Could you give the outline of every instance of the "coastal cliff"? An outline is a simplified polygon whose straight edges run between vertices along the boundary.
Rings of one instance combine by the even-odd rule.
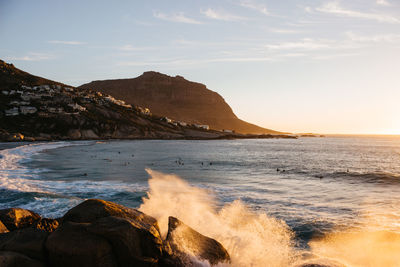
[[[80,86],[80,88],[86,89],[90,88],[111,95],[116,98],[121,99],[130,104],[149,108],[154,114],[166,116],[175,120],[198,124],[204,124],[209,125],[211,129],[220,130],[226,129],[245,134],[282,134],[273,130],[263,128],[239,119],[223,98],[217,93],[208,89],[204,84],[189,81],[180,76],[173,77],[153,71],[149,71],[136,78],[98,81],[94,81]]]

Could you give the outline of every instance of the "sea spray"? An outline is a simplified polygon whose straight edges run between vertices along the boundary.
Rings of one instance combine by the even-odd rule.
[[[313,254],[320,257],[332,258],[348,266],[359,267],[396,267],[400,266],[400,233],[397,224],[397,229],[387,230],[386,226],[393,223],[393,219],[389,214],[398,219],[398,215],[394,214],[392,210],[380,210],[380,215],[375,211],[371,210],[359,216],[360,220],[359,225],[352,227],[335,229],[330,233],[326,234],[323,238],[314,239],[309,242],[309,245]]]
[[[197,231],[218,241],[227,249],[231,257],[231,266],[261,266],[282,267],[290,266],[297,258],[293,242],[293,234],[284,222],[271,217],[263,213],[256,213],[248,209],[242,202],[237,200],[218,209],[213,195],[205,189],[196,188],[174,175],[164,174],[147,169],[147,171],[151,177],[149,181],[149,191],[139,210],[156,218],[159,222],[161,233],[165,237],[168,226],[168,216],[175,216]]]

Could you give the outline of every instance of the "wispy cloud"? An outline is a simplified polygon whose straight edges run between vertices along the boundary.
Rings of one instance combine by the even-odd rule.
[[[268,28],[269,31],[274,33],[285,34],[294,34],[301,33],[301,31],[291,29],[275,28]]]
[[[376,2],[378,5],[389,6],[391,5],[388,1],[384,0],[376,0]]]
[[[266,6],[262,4],[257,3],[251,0],[242,0],[239,5],[243,7],[255,10],[265,15],[269,15],[269,12]]]
[[[16,61],[36,61],[49,60],[54,58],[54,55],[49,54],[45,53],[39,53],[31,52],[26,55],[22,56],[10,56],[6,57],[7,60]]]
[[[153,12],[153,16],[156,18],[163,20],[180,23],[193,24],[203,24],[202,22],[188,17],[182,12],[171,14],[167,14],[159,12]]]
[[[352,32],[346,32],[347,37],[352,41],[356,42],[367,43],[400,43],[400,34],[384,34],[368,36],[364,36],[356,34]]]
[[[341,16],[345,16],[349,17],[366,19],[389,23],[400,23],[400,19],[392,16],[390,15],[379,13],[372,13],[364,12],[348,9],[345,8],[340,5],[339,2],[330,2],[325,4],[320,7],[316,8],[317,11],[325,13],[337,15]]]
[[[246,20],[246,18],[244,17],[239,16],[223,11],[216,10],[214,9],[209,8],[206,10],[202,10],[201,13],[207,17],[211,19],[226,21],[237,21]]]
[[[269,44],[265,45],[265,48],[272,50],[313,50],[328,49],[333,47],[332,41],[322,40],[316,40],[308,38],[305,38],[299,41],[288,42],[284,42],[276,44]]]
[[[361,53],[354,52],[352,53],[338,53],[319,55],[314,56],[313,59],[318,60],[329,60],[338,58],[349,57],[359,56],[360,54]]]
[[[263,57],[256,56],[258,57],[219,57],[204,59],[169,59],[158,61],[141,61],[143,62],[137,61],[124,61],[116,63],[119,66],[159,66],[163,65],[174,66],[183,66],[203,64],[214,63],[233,62],[260,62],[273,61],[274,59],[270,57],[261,56]]]
[[[50,40],[52,41],[48,41],[48,43],[56,44],[71,45],[81,45],[86,44],[85,42],[75,41],[70,41],[54,40]]]
[[[130,45],[131,44],[127,44],[127,45],[120,46],[119,45],[118,50],[125,51],[139,51],[152,50],[157,49],[156,47],[148,46],[143,47]]]

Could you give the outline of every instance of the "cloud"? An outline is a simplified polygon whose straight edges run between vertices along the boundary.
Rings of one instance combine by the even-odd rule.
[[[301,33],[301,31],[289,29],[275,28],[269,28],[269,31],[274,33],[285,34],[294,34]]]
[[[391,4],[385,0],[376,0],[376,4],[384,6],[390,6]]]
[[[81,45],[86,44],[85,42],[73,41],[68,41],[54,40],[50,40],[52,41],[48,41],[48,43],[56,44],[71,45]]]
[[[159,66],[163,65],[174,66],[184,66],[202,64],[216,63],[231,62],[261,62],[271,61],[274,59],[270,57],[261,56],[263,57],[220,57],[205,59],[168,59],[160,61],[141,61],[143,62],[135,61],[125,61],[116,63],[119,66]]]
[[[156,47],[152,47],[148,46],[145,47],[133,46],[129,44],[128,45],[124,45],[117,48],[120,50],[125,51],[139,51],[152,50],[157,49]]]
[[[275,44],[269,44],[265,45],[265,48],[272,50],[314,50],[327,49],[334,48],[332,41],[315,40],[313,39],[306,38],[299,41],[291,42],[286,42]]]
[[[346,32],[347,37],[352,41],[356,42],[367,43],[400,43],[400,34],[385,34],[368,36],[364,36],[358,35],[352,32]]]
[[[159,12],[153,12],[153,16],[156,18],[163,20],[180,23],[193,24],[203,24],[202,22],[185,16],[183,12],[181,12],[170,15]]]
[[[318,60],[329,60],[338,58],[349,57],[359,56],[360,54],[361,53],[354,52],[352,53],[336,53],[332,54],[318,55],[313,57],[313,59]]]
[[[389,23],[400,23],[400,19],[386,14],[376,13],[370,13],[347,9],[340,6],[339,2],[329,2],[316,9],[317,11],[325,13],[337,15],[341,16],[345,16],[349,17],[366,19]]]
[[[40,53],[30,52],[32,53],[28,53],[28,55],[22,56],[10,56],[6,57],[7,60],[16,61],[36,61],[49,60],[54,58],[54,56],[50,54],[44,53]]]
[[[265,15],[269,15],[269,12],[266,6],[262,4],[256,3],[250,0],[243,0],[245,1],[241,1],[239,5],[243,7],[255,10]]]
[[[237,21],[246,20],[246,18],[228,13],[223,11],[218,11],[214,9],[209,8],[206,10],[202,10],[201,13],[207,17],[211,19],[226,21]]]

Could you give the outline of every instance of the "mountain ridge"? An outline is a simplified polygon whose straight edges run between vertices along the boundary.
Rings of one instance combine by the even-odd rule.
[[[112,95],[114,97],[121,99],[130,104],[149,108],[153,114],[166,116],[175,120],[190,123],[205,124],[216,130],[233,130],[238,133],[263,134],[283,134],[280,132],[258,126],[239,119],[221,95],[216,92],[209,89],[204,84],[187,80],[183,77],[179,75],[173,77],[156,71],[147,71],[135,78],[100,80],[93,81],[79,86],[79,88],[87,89],[91,89]]]
[[[258,138],[293,138],[289,136],[277,135],[244,135],[211,130],[201,125],[180,123],[162,116],[153,115],[146,109],[139,106],[133,106],[111,96],[103,93],[91,90],[78,88],[30,74],[19,69],[13,65],[0,60],[0,141],[37,141],[60,140],[88,140],[121,139],[200,139],[204,140],[215,139]]]

